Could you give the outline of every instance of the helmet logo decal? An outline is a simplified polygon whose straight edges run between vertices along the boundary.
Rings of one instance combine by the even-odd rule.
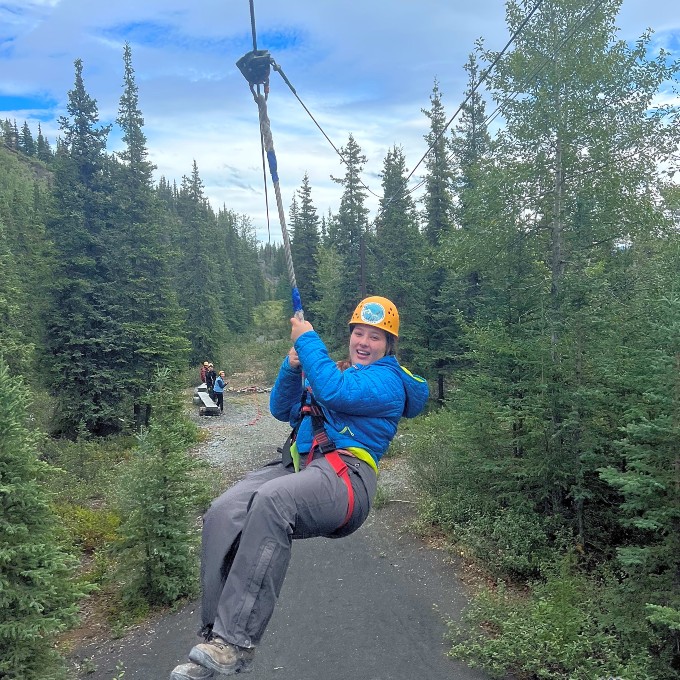
[[[361,319],[368,324],[377,324],[384,320],[385,316],[385,309],[380,303],[374,302],[368,302],[361,308]]]

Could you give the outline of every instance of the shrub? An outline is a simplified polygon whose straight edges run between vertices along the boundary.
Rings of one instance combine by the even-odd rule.
[[[563,558],[558,567],[543,581],[533,584],[528,596],[513,594],[501,583],[496,591],[486,590],[470,605],[464,617],[464,625],[449,623],[449,636],[453,643],[450,655],[489,673],[494,677],[503,677],[508,673],[517,673],[522,676],[548,680],[591,680],[613,676],[624,677],[628,680],[651,680],[650,659],[644,649],[624,649],[621,641],[603,625],[600,616],[602,608],[601,595],[595,582],[574,571],[572,558]]]
[[[187,453],[188,445],[195,440],[195,428],[183,415],[183,403],[178,389],[168,382],[168,372],[160,372],[156,379],[151,394],[153,408],[150,426],[138,437],[138,444],[122,481],[120,504],[122,517],[120,550],[121,560],[120,577],[124,580],[123,596],[125,601],[136,606],[142,601],[152,605],[166,605],[197,593],[197,536],[195,518],[199,499],[204,498],[201,481],[195,473],[203,465]]]
[[[73,542],[80,546],[85,552],[92,552],[113,542],[117,539],[120,522],[120,518],[118,514],[112,511],[101,508],[91,508],[79,506],[68,503],[63,503],[56,506],[56,511],[62,520],[64,526],[70,535]]]

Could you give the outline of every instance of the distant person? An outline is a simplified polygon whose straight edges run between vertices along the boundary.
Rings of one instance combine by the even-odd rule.
[[[215,399],[214,390],[214,385],[217,378],[217,373],[215,372],[213,364],[209,363],[207,371],[205,377],[205,381],[208,392],[211,399]]]
[[[209,361],[204,361],[200,368],[200,380],[201,384],[206,383],[206,376],[208,369],[209,365]]]
[[[224,392],[226,388],[227,384],[225,378],[225,371],[220,371],[217,377],[213,388],[215,397],[215,401],[221,412],[223,412],[223,404]]]
[[[173,669],[170,680],[202,680],[251,671],[254,655],[273,612],[289,564],[293,539],[317,537],[341,538],[355,532],[365,521],[376,493],[378,464],[396,433],[399,419],[419,415],[428,399],[428,382],[401,367],[395,355],[400,320],[395,305],[385,298],[373,296],[360,302],[349,321],[349,361],[340,366],[330,358],[326,347],[309,322],[291,318],[291,348],[283,362],[269,400],[273,417],[292,423],[293,432],[282,449],[282,458],[250,473],[214,501],[204,517],[201,566],[203,642],[193,647],[188,662]],[[331,599],[336,597],[337,588],[329,583]],[[305,646],[305,630],[300,630],[300,645]]]

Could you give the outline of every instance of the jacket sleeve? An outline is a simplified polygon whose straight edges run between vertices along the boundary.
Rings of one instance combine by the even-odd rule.
[[[400,378],[394,371],[378,364],[360,367],[356,370],[340,371],[335,362],[331,359],[325,346],[316,332],[310,331],[300,336],[294,344],[316,400],[327,408],[335,411],[364,416],[385,416],[391,414],[400,416],[403,410],[405,399],[405,391]]]
[[[301,370],[290,368],[288,357],[287,355],[282,364],[274,386],[270,395],[270,409],[271,413],[276,419],[284,422],[288,421],[292,427],[297,419],[303,389],[302,380],[302,374]]]

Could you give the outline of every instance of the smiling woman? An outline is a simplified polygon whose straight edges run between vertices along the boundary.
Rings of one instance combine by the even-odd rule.
[[[329,355],[324,344],[309,322],[294,316],[291,320],[293,346],[283,362],[269,401],[274,418],[292,423],[294,429],[283,448],[281,460],[248,474],[214,501],[204,517],[202,544],[202,631],[205,641],[194,646],[189,655],[189,661],[174,668],[170,680],[200,680],[251,670],[256,650],[272,614],[289,565],[293,540],[316,537],[341,538],[354,532],[366,521],[376,493],[378,464],[396,433],[400,418],[418,416],[428,399],[427,381],[404,370],[391,353],[400,327],[396,306],[385,298],[374,296],[361,301],[348,323],[352,330],[349,345],[351,364],[342,371]]]

